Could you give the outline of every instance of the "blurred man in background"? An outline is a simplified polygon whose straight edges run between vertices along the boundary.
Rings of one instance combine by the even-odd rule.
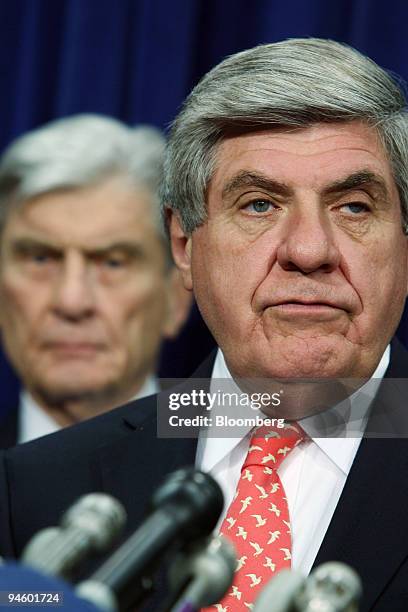
[[[178,280],[161,226],[157,192],[162,172],[164,137],[151,126],[131,129],[115,120],[95,115],[80,115],[52,122],[17,139],[5,152],[0,161],[0,325],[5,351],[23,383],[18,410],[11,410],[0,428],[0,444],[4,446],[29,440],[106,411],[133,398],[157,392],[154,374],[161,338],[174,336],[184,321],[190,301]]]

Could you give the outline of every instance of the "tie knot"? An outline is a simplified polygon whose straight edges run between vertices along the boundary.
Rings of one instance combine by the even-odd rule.
[[[285,424],[283,428],[261,426],[255,430],[251,438],[247,456],[243,466],[245,468],[251,465],[263,465],[267,468],[276,470],[289,453],[307,436],[299,425],[295,423]]]

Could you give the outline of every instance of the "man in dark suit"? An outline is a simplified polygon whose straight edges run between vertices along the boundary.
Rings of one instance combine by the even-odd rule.
[[[169,144],[163,200],[175,258],[187,288],[193,290],[202,313],[220,348],[196,375],[211,378],[208,389],[216,394],[218,381],[246,388],[256,378],[265,393],[279,380],[280,403],[264,409],[271,418],[300,419],[305,435],[277,470],[286,495],[292,531],[291,551],[283,549],[295,568],[307,574],[313,565],[332,559],[348,562],[362,575],[364,590],[362,610],[405,610],[408,600],[408,532],[405,515],[408,487],[404,475],[408,460],[404,391],[396,381],[404,378],[408,363],[404,350],[390,343],[401,316],[407,291],[408,263],[407,227],[408,161],[408,122],[402,90],[384,71],[352,49],[330,41],[308,39],[266,45],[232,56],[213,69],[196,87],[173,125]],[[232,501],[246,454],[251,452],[249,432],[226,434],[221,443],[214,437],[173,439],[156,437],[156,399],[148,398],[58,434],[7,453],[4,460],[3,486],[10,501],[2,506],[1,546],[6,553],[17,554],[38,528],[56,522],[63,509],[82,493],[93,490],[110,491],[125,503],[133,527],[140,521],[147,499],[165,473],[190,462],[213,473],[224,491],[227,508]],[[170,403],[180,398],[181,389],[159,397],[159,428],[168,417]],[[322,396],[325,381],[348,392]],[[239,598],[234,609],[243,609]]]
[[[3,346],[22,383],[21,395],[0,425],[0,448],[31,440],[101,413],[125,402],[158,392],[155,370],[162,338],[175,336],[187,313],[190,295],[181,287],[178,272],[173,265],[160,219],[158,190],[162,177],[165,140],[158,130],[150,126],[129,127],[114,119],[100,115],[84,114],[53,121],[21,136],[11,143],[0,158],[0,221],[1,239],[0,262],[0,325]]]

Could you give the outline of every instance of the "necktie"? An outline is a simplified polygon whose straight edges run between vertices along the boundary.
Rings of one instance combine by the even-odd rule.
[[[291,538],[289,512],[284,490],[277,471],[282,462],[291,450],[304,439],[305,435],[299,426],[287,423],[284,428],[258,428],[252,436],[247,455],[243,465],[235,496],[221,527],[220,532],[232,541],[236,549],[238,561],[237,568],[231,589],[221,602],[211,608],[220,611],[226,610],[229,612],[250,609],[260,591],[280,570],[291,566]]]

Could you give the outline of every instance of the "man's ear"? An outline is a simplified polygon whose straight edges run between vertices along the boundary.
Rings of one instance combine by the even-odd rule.
[[[167,304],[166,313],[162,329],[164,337],[169,338],[174,338],[179,332],[181,328],[186,321],[190,311],[193,300],[193,293],[185,288],[180,270],[174,266],[167,274],[166,284],[167,282],[166,292]]]
[[[408,272],[408,234],[405,238],[406,242],[406,250],[405,254],[406,260],[406,266],[405,268]],[[407,276],[406,295],[408,298],[408,273]]]
[[[176,265],[180,271],[184,286],[186,290],[192,291],[193,287],[191,269],[191,250],[192,252],[191,236],[187,236],[182,228],[178,215],[168,208],[167,213],[168,224],[170,236],[172,253]]]

